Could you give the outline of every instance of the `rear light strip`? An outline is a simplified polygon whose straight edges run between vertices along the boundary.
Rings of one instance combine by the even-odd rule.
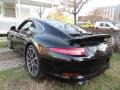
[[[85,54],[85,49],[83,48],[49,48],[50,51],[51,49],[51,51],[63,54],[70,55],[80,56],[84,56]]]
[[[79,73],[63,73],[64,76],[72,77],[73,76],[79,76],[81,74]]]

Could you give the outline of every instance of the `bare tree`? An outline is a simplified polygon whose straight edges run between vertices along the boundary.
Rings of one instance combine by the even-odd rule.
[[[100,20],[104,18],[105,14],[105,12],[102,12],[104,11],[100,8],[97,8],[95,9],[88,14],[88,15],[94,23],[95,22],[98,20]]]
[[[85,4],[86,4],[88,0],[61,0],[61,4],[63,5],[64,9],[62,10],[66,11],[74,16],[74,23],[76,26],[77,16],[77,15],[81,9],[84,5]]]
[[[40,18],[42,18],[42,14],[44,13],[45,9],[45,7],[43,7],[39,6],[36,10],[39,15]]]

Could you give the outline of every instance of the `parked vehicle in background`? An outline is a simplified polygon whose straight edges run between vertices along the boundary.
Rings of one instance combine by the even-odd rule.
[[[84,24],[88,22],[79,21],[78,23],[77,21],[77,26],[83,25]]]
[[[83,23],[85,24],[81,24],[80,27],[83,28],[95,28],[95,25],[91,23]]]
[[[118,24],[115,24],[115,26],[120,28],[120,23],[116,23]]]
[[[119,30],[119,27],[115,26],[112,22],[96,22],[95,25],[96,28],[99,29],[110,29]]]

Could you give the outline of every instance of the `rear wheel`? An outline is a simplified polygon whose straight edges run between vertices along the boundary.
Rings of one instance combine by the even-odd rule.
[[[34,79],[43,77],[43,71],[42,66],[40,62],[40,56],[37,50],[34,46],[35,45],[29,45],[26,51],[25,58],[26,65],[28,72],[33,79],[34,77]]]

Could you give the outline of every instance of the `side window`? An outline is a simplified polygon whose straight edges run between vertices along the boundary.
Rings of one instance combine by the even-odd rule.
[[[15,11],[15,7],[16,7],[14,3],[10,3],[4,2],[3,5],[3,15],[7,17],[16,17]]]
[[[36,32],[43,32],[44,30],[44,26],[42,24],[38,23],[36,23],[36,28],[38,28],[34,31]],[[37,30],[38,31],[36,31],[36,30]]]
[[[29,29],[30,27],[35,28],[35,26],[33,22],[31,21],[29,21],[25,23],[20,29],[20,33],[26,34],[26,33]]]
[[[82,24],[85,25],[87,25],[87,23]]]
[[[104,24],[102,23],[100,23],[100,26],[104,26]]]
[[[26,23],[25,24],[25,25],[21,27],[21,30],[29,28],[33,22],[28,22]]]
[[[105,25],[106,27],[110,27],[110,25],[106,23]]]

